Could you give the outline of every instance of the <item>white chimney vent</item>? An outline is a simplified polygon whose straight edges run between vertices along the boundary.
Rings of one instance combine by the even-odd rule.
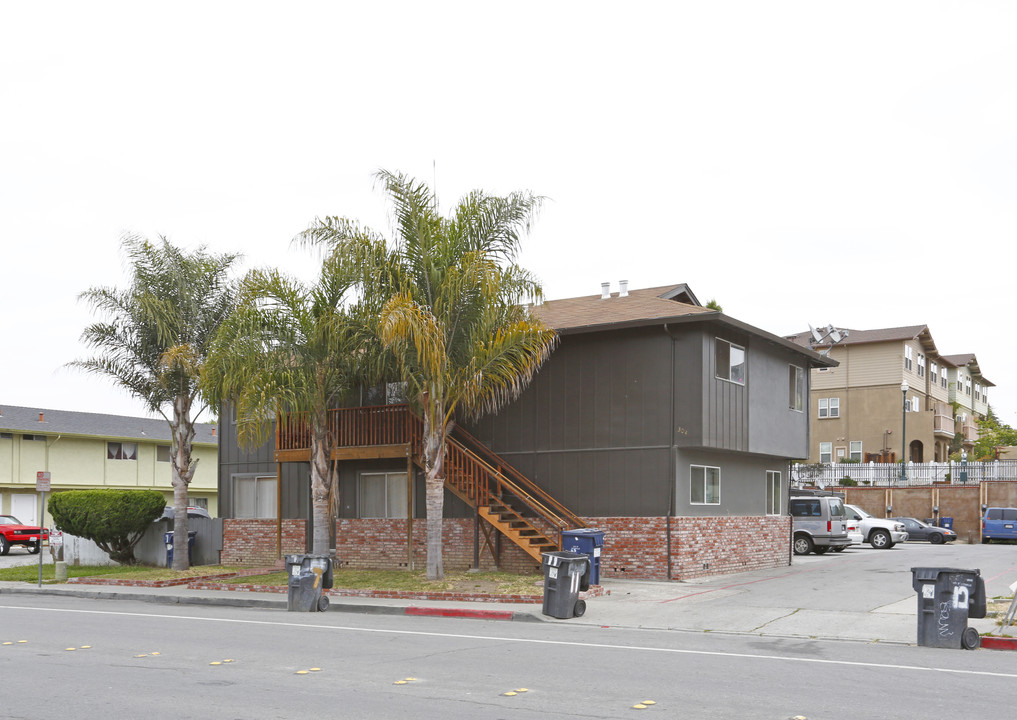
[[[610,282],[601,282],[601,299],[610,299]]]
[[[619,297],[628,297],[628,280],[619,280]]]

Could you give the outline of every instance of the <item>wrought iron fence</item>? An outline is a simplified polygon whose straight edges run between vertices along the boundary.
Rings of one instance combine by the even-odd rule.
[[[852,485],[886,487],[917,487],[938,484],[969,484],[982,482],[1017,481],[1017,460],[1000,460],[985,462],[908,463],[902,467],[901,463],[875,463],[792,464],[791,471],[792,484],[797,486],[812,485],[819,487]]]

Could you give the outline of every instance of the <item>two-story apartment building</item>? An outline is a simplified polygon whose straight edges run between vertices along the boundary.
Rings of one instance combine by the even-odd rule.
[[[830,463],[844,460],[894,462],[902,456],[913,462],[947,461],[956,434],[961,432],[963,447],[971,450],[977,438],[976,418],[988,412],[987,388],[992,385],[981,374],[973,355],[941,355],[927,325],[869,330],[847,330],[847,335],[832,347],[812,344],[811,334],[805,331],[788,339],[826,351],[838,366],[812,370],[811,440],[807,459],[813,463]],[[954,403],[961,403],[955,412]]]
[[[170,455],[170,430],[165,420],[25,407],[0,406],[0,514],[12,514],[25,523],[52,524],[49,515],[40,516],[39,494],[36,490],[37,472],[50,472],[51,492],[76,489],[117,488],[153,489],[164,493],[170,506],[173,498]],[[198,423],[192,456],[199,462],[190,486],[189,504],[206,508],[213,516],[218,511],[218,471],[216,425]]]
[[[808,454],[809,372],[835,363],[802,346],[701,306],[686,285],[677,285],[548,301],[530,311],[559,333],[559,345],[523,394],[499,413],[458,428],[446,456],[445,568],[464,569],[472,564],[535,568],[542,550],[559,547],[559,529],[592,526],[606,532],[600,571],[604,577],[683,578],[789,564],[790,519],[787,512],[788,462]],[[336,436],[347,439],[331,453],[341,473],[335,553],[341,566],[409,567],[425,557],[423,517],[423,479],[415,461],[419,448],[419,421],[407,405],[337,408]],[[221,456],[220,510],[225,518],[223,560],[248,561],[260,551],[246,543],[276,528],[280,550],[290,552],[309,516],[307,451],[298,418],[277,429],[274,444],[248,452],[237,446],[232,426],[224,428]],[[252,497],[252,480],[265,484],[263,494]]]

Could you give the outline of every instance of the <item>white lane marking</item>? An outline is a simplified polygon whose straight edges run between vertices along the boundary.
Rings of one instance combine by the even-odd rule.
[[[354,632],[488,641],[632,651],[759,660],[771,660],[824,665],[931,672],[961,675],[999,677],[1017,679],[1017,673],[1008,673],[922,666],[792,657],[785,656],[626,645],[480,635],[340,626],[286,622],[143,613],[9,606],[0,606],[0,609],[58,613],[66,613],[211,622]]]

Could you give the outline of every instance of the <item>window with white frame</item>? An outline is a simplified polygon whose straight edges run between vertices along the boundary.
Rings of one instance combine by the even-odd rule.
[[[820,419],[833,418],[839,417],[839,398],[818,398],[818,416]]]
[[[941,376],[941,384],[942,388],[946,389],[948,386],[948,380],[947,375],[944,368],[944,371]]]
[[[116,460],[137,460],[137,444],[125,442],[107,442],[107,459]]]
[[[720,468],[716,467],[692,465],[690,469],[690,504],[720,504],[721,482]]]
[[[931,384],[936,385],[938,381],[938,364],[935,362],[930,362],[930,370]]]
[[[805,373],[804,368],[793,365],[789,365],[789,408],[800,412],[804,411],[805,391]]]
[[[911,412],[920,412],[920,401],[918,397],[912,397],[908,402],[908,410]]]
[[[849,446],[849,459],[855,461],[862,461],[862,441],[850,441]]]
[[[407,518],[407,477],[405,472],[373,472],[361,474],[359,480],[359,518],[385,519]]]
[[[975,383],[974,388],[974,395],[976,400],[981,400],[981,386],[979,383]]]
[[[907,370],[913,370],[913,348],[906,345],[904,349],[904,365]]]
[[[917,359],[917,373],[920,377],[924,377],[926,368],[926,359],[924,354],[918,352]]]
[[[970,377],[965,378],[965,394],[969,396],[972,394],[972,382]]]
[[[233,517],[246,519],[261,518],[275,518],[277,514],[277,476],[259,475],[242,475],[233,477]]]
[[[716,377],[743,385],[745,384],[745,369],[746,353],[744,348],[717,337],[715,341],[716,355]]]
[[[819,462],[825,464],[830,464],[832,461],[832,442],[819,442]]]
[[[767,471],[766,476],[766,515],[778,515],[782,514],[781,472],[777,471]]]

